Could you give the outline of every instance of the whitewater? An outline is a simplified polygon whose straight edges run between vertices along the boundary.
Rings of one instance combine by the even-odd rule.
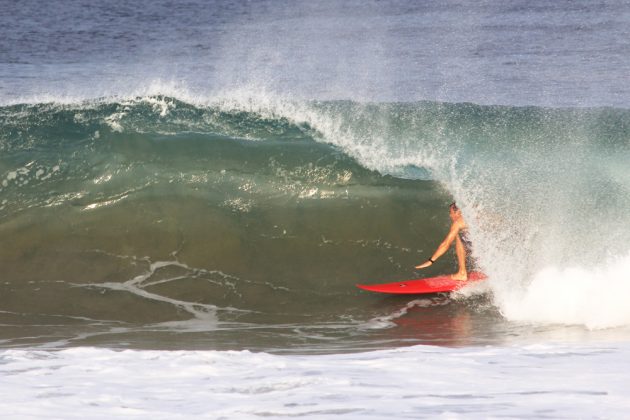
[[[30,1],[0,4],[0,114],[0,384],[3,418],[214,418],[624,418],[630,408],[627,375],[630,352],[630,311],[625,299],[630,291],[630,91],[627,83],[630,10],[625,2],[485,2],[481,4],[394,1],[386,2],[193,1],[175,5],[163,1],[45,3]],[[356,283],[376,283],[455,272],[457,262],[450,252],[424,272],[412,268],[429,257],[449,229],[448,204],[457,201],[469,226],[476,266],[489,276],[483,284],[449,295],[387,297],[358,290]]]
[[[346,418],[598,418],[623,418],[629,407],[625,380],[619,376],[619,370],[628,369],[627,345],[606,344],[594,346],[537,345],[515,348],[484,348],[446,349],[427,346],[363,353],[316,356],[277,356],[264,353],[200,351],[114,351],[103,349],[79,348],[54,352],[9,350],[1,353],[3,382],[0,388],[7,396],[0,405],[7,418],[150,418],[210,418],[214,419],[271,417]]]

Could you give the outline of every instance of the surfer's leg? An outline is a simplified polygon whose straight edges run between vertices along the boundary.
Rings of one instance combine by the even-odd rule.
[[[455,246],[458,263],[459,269],[457,273],[450,276],[455,280],[459,280],[463,281],[467,280],[466,257],[466,250],[463,243],[459,236],[457,236]]]

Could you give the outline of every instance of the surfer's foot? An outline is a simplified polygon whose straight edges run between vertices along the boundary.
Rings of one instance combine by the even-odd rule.
[[[467,274],[465,271],[464,273],[460,273],[452,274],[451,277],[453,280],[460,281],[465,281],[469,278],[467,278]]]

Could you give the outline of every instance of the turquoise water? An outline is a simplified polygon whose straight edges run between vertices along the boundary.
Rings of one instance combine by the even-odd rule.
[[[605,244],[623,240],[627,224],[628,186],[623,160],[628,148],[628,111],[607,108],[575,109],[521,108],[423,102],[412,103],[302,102],[288,101],[194,104],[159,95],[116,102],[104,100],[62,105],[49,104],[17,105],[2,108],[2,256],[6,279],[2,295],[6,345],[92,343],[148,347],[287,348],[322,351],[390,346],[412,337],[409,343],[503,342],[508,334],[524,340],[537,333],[516,321],[528,321],[563,297],[549,294],[548,300],[527,306],[528,283],[559,261],[568,266],[624,257],[623,248],[616,254]],[[471,226],[478,268],[491,274],[490,289],[455,302],[439,295],[419,300],[385,299],[358,291],[353,284],[390,281],[457,270],[451,253],[422,274],[412,268],[429,257],[448,229],[447,205],[456,198]],[[612,302],[603,316],[582,303],[579,320],[552,316],[543,323],[566,323],[568,327],[552,327],[559,336],[572,335],[573,326],[625,326],[625,310]],[[407,333],[407,312],[423,321]],[[441,332],[461,323],[462,315],[469,325],[453,334]],[[391,337],[381,334],[399,321],[398,333]],[[169,345],[173,333],[190,337]],[[588,226],[596,218],[597,230]]]

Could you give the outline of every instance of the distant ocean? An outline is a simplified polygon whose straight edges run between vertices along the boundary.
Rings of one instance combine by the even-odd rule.
[[[0,1],[0,329],[1,412],[9,418],[285,418],[497,418],[622,418],[630,409],[627,373],[630,363],[630,140],[630,6],[624,2],[524,2],[285,1],[85,2]],[[387,296],[360,291],[354,284],[386,282],[453,272],[458,268],[452,250],[426,271],[413,268],[430,256],[449,230],[448,203],[457,201],[470,227],[477,267],[489,280],[451,295]]]

